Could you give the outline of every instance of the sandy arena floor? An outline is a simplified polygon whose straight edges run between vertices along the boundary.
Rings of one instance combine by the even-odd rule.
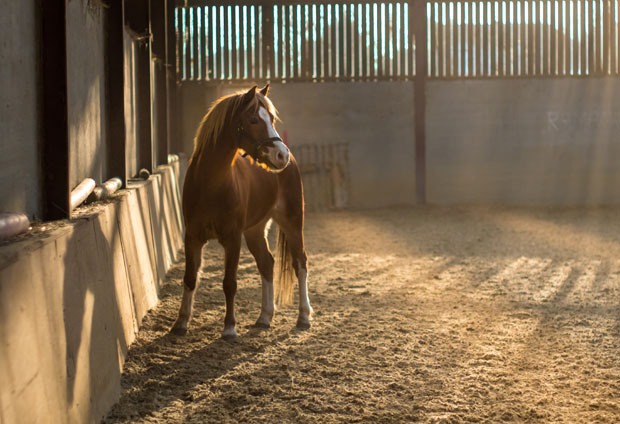
[[[251,329],[260,309],[259,277],[252,257],[244,248],[239,269],[239,291],[236,297],[239,343],[220,341],[224,310],[222,249],[214,242],[206,246],[193,324],[187,336],[176,337],[166,334],[175,319],[180,300],[183,263],[173,268],[162,291],[162,303],[145,318],[140,336],[132,346],[122,379],[123,395],[105,422],[284,423],[391,422],[620,422],[620,209],[551,209],[470,207],[448,208],[432,207],[308,214],[306,224],[310,294],[315,313],[312,329],[306,332],[295,330],[296,305],[278,311],[270,331]]]

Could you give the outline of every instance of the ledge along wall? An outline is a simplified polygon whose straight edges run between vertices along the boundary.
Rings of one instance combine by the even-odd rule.
[[[157,168],[149,180],[132,183],[111,201],[94,208],[95,212],[81,215],[70,221],[51,224],[52,229],[0,247],[0,397],[0,423],[48,422],[61,423],[99,422],[120,396],[120,374],[129,346],[135,338],[143,317],[158,301],[158,292],[166,272],[179,257],[183,232],[178,177],[185,163],[175,163]]]

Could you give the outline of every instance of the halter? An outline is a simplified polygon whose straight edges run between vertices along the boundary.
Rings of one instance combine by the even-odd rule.
[[[264,139],[258,140],[256,139],[246,132],[242,124],[240,123],[237,129],[238,134],[245,137],[250,139],[254,144],[252,152],[246,151],[242,156],[244,158],[249,155],[257,162],[263,162],[258,159],[258,151],[269,143],[276,141],[284,142],[280,137],[271,137]]]

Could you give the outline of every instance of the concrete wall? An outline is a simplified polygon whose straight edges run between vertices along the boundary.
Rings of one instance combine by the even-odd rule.
[[[270,97],[279,111],[282,122],[277,124],[279,133],[287,132],[290,145],[293,151],[298,144],[319,144],[349,142],[349,173],[350,183],[349,204],[354,207],[376,207],[400,204],[412,204],[415,200],[414,145],[413,116],[413,84],[408,82],[353,83],[299,83],[271,84]],[[191,153],[191,140],[198,124],[208,106],[216,97],[244,87],[200,88],[205,86],[184,84],[182,89],[183,103],[183,134],[186,151]]]
[[[67,24],[67,64],[70,165],[69,179],[71,190],[85,178],[92,178],[99,183],[110,177],[106,172],[106,120],[105,95],[106,91],[105,76],[105,9],[100,3],[89,0],[68,1],[66,6]]]
[[[620,131],[620,78],[550,79],[520,79],[428,81],[426,123],[427,197],[429,203],[475,203],[573,205],[620,204],[620,146],[617,135]],[[415,173],[413,121],[413,84],[406,82],[384,82],[380,83],[297,83],[273,84],[270,96],[281,113],[282,122],[277,128],[287,131],[291,145],[313,143],[348,142],[350,151],[350,205],[356,207],[377,207],[415,202]],[[211,101],[218,96],[243,87],[226,85],[215,87],[189,83],[183,85],[183,135],[187,153],[191,153],[191,142],[195,129]]]
[[[50,224],[51,229],[16,242],[0,247],[0,394],[0,423],[76,423],[99,422],[120,395],[120,374],[128,347],[135,338],[142,318],[157,302],[158,290],[166,271],[178,257],[179,250],[182,246],[182,226],[177,176],[180,170],[178,162],[172,166],[160,167],[147,182],[136,183],[116,196],[115,200],[99,207],[85,215],[78,212],[79,219]]]
[[[40,125],[39,80],[38,11],[37,0],[0,0],[0,37],[1,41],[0,46],[0,161],[1,177],[10,179],[10,183],[0,183],[0,212],[26,213],[30,218],[40,217],[42,212],[41,195],[41,180],[38,149],[41,136]]]
[[[428,201],[432,203],[480,203],[573,205],[620,203],[620,78],[584,78],[580,79],[512,79],[471,81],[429,82],[427,88],[427,163]]]

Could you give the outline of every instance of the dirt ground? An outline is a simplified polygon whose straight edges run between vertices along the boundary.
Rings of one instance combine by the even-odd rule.
[[[180,300],[183,263],[173,268],[162,290],[161,304],[144,319],[144,327],[130,351],[122,379],[123,395],[105,422],[283,423],[391,422],[620,422],[620,209],[558,209],[455,207],[426,207],[308,214],[306,222],[310,296],[316,314],[310,331],[296,331],[296,305],[279,309],[270,330],[250,329],[260,311],[259,279],[253,259],[244,248],[239,269],[239,291],[236,299],[239,339],[238,343],[220,341],[224,312],[221,247],[213,242],[205,248],[195,317],[189,333],[182,338],[166,334],[175,319]]]

